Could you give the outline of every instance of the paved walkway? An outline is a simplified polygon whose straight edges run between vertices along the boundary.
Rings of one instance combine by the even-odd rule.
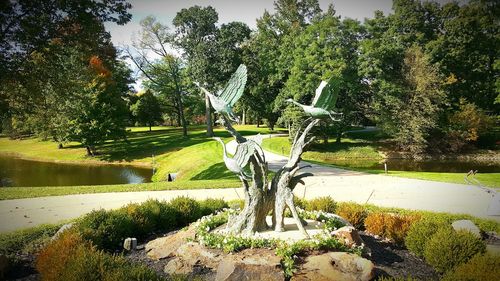
[[[295,191],[297,196],[309,199],[316,197],[329,195],[338,201],[352,201],[360,203],[369,203],[381,206],[455,213],[465,213],[480,217],[488,218],[500,221],[500,213],[496,216],[487,215],[492,196],[479,188],[474,186],[437,182],[363,173],[310,164],[311,168],[304,169],[304,172],[313,172],[315,176],[304,179],[305,186],[299,185]],[[45,223],[53,223],[78,217],[95,209],[103,208],[108,209],[118,208],[126,204],[140,202],[152,198],[167,200],[183,195],[197,199],[214,198],[223,198],[227,200],[238,199],[238,195],[243,197],[243,191],[239,189],[202,189],[198,190],[184,190],[129,192],[88,194],[58,196],[0,201],[0,232],[6,232],[34,226]],[[286,158],[266,151],[266,159],[271,170],[277,170],[286,162]],[[236,142],[231,142],[227,144],[228,152],[235,152]]]

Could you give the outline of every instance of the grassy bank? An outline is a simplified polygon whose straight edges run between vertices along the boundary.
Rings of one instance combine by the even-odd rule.
[[[176,182],[159,182],[136,184],[106,185],[76,186],[60,186],[38,187],[16,187],[0,188],[0,200],[41,197],[46,196],[54,196],[76,194],[96,193],[115,192],[148,191],[175,190],[192,189],[208,189],[229,188],[240,187],[241,184],[237,178],[233,179],[219,180],[174,181]]]

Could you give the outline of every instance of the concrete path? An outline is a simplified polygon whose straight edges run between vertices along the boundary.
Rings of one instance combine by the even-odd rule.
[[[302,171],[315,173],[314,177],[305,178],[305,186],[299,185],[295,191],[297,196],[309,199],[321,196],[330,196],[337,201],[352,201],[360,203],[369,203],[381,206],[455,213],[465,213],[480,217],[488,218],[500,221],[500,213],[495,216],[488,215],[488,209],[492,200],[492,195],[475,186],[437,182],[363,173],[310,164],[311,168]],[[98,208],[111,209],[118,208],[129,203],[137,203],[152,198],[167,200],[183,195],[197,199],[214,198],[222,198],[226,200],[232,200],[243,196],[243,189],[201,189],[197,190],[184,190],[129,192],[88,194],[58,196],[0,201],[0,232],[6,232],[34,226],[45,223],[54,223],[64,220],[73,219]],[[265,155],[271,170],[277,170],[286,162],[288,158],[265,151]],[[233,141],[227,144],[228,152],[234,153],[237,144]]]

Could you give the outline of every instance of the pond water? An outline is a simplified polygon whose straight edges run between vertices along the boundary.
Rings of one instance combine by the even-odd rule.
[[[471,170],[478,170],[479,173],[500,173],[500,164],[491,162],[464,161],[454,160],[421,160],[397,159],[386,159],[388,170],[399,171],[409,171],[432,172],[468,173]],[[347,160],[335,160],[330,163],[339,166],[356,168],[375,169],[384,169],[383,162],[379,162],[370,160],[359,160],[355,161]]]
[[[152,169],[121,165],[80,165],[63,163],[43,162],[21,159],[12,156],[0,155],[0,187],[11,186],[27,186],[31,187],[38,186],[66,186],[89,185],[121,184],[150,182],[152,175]]]

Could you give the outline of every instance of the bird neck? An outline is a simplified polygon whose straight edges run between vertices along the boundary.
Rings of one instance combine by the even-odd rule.
[[[223,150],[223,157],[226,158],[227,158],[227,154],[225,144],[222,140],[219,140],[220,144],[221,143]]]

